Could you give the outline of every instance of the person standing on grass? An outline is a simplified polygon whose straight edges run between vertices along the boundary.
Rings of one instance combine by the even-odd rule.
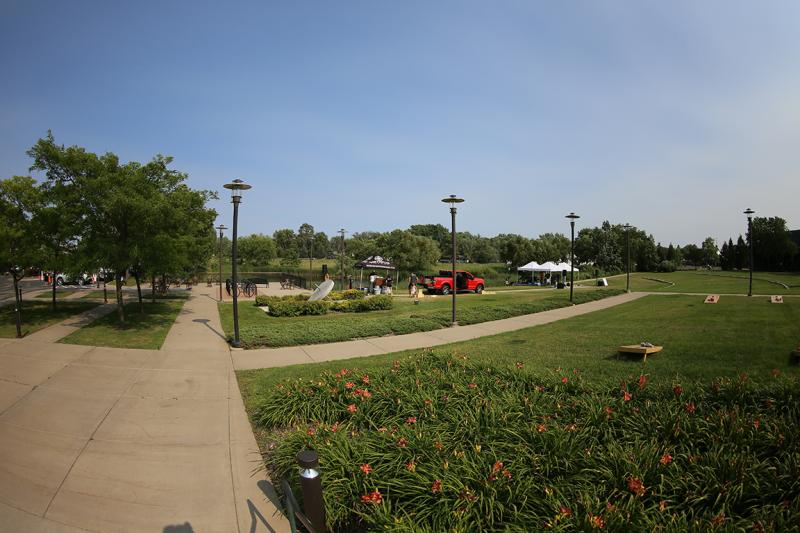
[[[374,291],[375,282],[377,277],[376,272],[372,271],[369,276],[370,291],[368,292],[373,293]]]
[[[418,279],[416,274],[412,272],[409,279],[409,283],[408,287],[409,295],[413,297],[416,291],[416,287],[417,285]]]

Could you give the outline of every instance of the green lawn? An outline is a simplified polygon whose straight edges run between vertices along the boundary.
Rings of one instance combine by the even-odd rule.
[[[669,273],[631,273],[631,291],[700,293],[713,294],[747,294],[749,285],[748,272],[696,271],[682,271]],[[753,294],[770,295],[776,294],[783,295],[800,294],[800,273],[774,273],[754,272],[753,277]],[[607,278],[611,287],[626,288],[626,278],[624,274]],[[785,283],[788,289],[775,282]]]
[[[50,325],[57,323],[70,317],[96,307],[99,304],[87,302],[57,302],[56,311],[51,311],[50,303],[42,302],[34,302],[26,301],[23,305],[22,329],[23,335],[27,335]],[[14,305],[7,305],[0,308],[0,337],[16,337],[16,321],[14,309]]]
[[[618,381],[646,372],[656,379],[705,380],[718,376],[738,376],[742,371],[763,376],[777,368],[782,372],[798,374],[800,367],[790,365],[789,354],[800,342],[800,299],[786,299],[785,304],[771,304],[766,298],[722,297],[717,305],[704,304],[702,297],[677,295],[652,295],[633,302],[546,325],[434,348],[435,353],[457,353],[477,361],[484,361],[501,367],[523,362],[527,368],[544,370],[558,368],[579,369],[588,379]],[[240,372],[246,390],[254,390],[283,377],[311,376],[323,370],[355,365],[368,369],[398,358],[396,353],[363,359],[263,370]],[[649,357],[646,363],[639,359],[616,359],[616,346],[643,341],[665,346],[663,352]]]
[[[56,289],[56,299],[62,299],[71,296],[77,292],[86,292],[79,289]],[[37,295],[35,298],[40,299],[52,299],[52,290],[50,289],[45,292]]]
[[[124,348],[155,349],[160,348],[183,305],[184,301],[167,300],[154,303],[146,303],[144,306],[145,314],[140,313],[138,303],[129,303],[125,305],[127,328],[119,329],[117,312],[113,312],[93,322],[59,341],[63,343]]]
[[[309,365],[237,372],[245,403],[274,482],[284,478],[296,482],[295,453],[306,448],[316,449],[322,464],[328,521],[333,530],[484,531],[526,530],[589,531],[600,525],[611,531],[794,530],[800,518],[800,492],[796,449],[800,368],[789,365],[789,353],[800,341],[800,298],[777,306],[763,298],[723,297],[717,305],[705,305],[700,296],[652,295],[624,305],[541,326],[436,348]],[[616,346],[645,340],[664,345],[664,351],[647,359],[615,359]]]
[[[167,294],[163,295],[156,294],[155,300],[172,299],[181,299],[185,300],[189,298],[190,294],[189,292],[168,292]],[[93,290],[82,297],[88,299],[103,299],[104,295],[103,290]],[[138,296],[136,291],[131,291],[127,290],[123,292],[123,297],[125,301],[138,301]],[[142,294],[143,300],[152,300],[152,295],[149,289],[145,290],[143,287]],[[107,291],[109,300],[113,302],[115,293],[113,288],[109,286]]]
[[[451,297],[425,297],[418,305],[406,297],[395,298],[395,304],[392,310],[363,313],[330,313],[326,315],[283,318],[271,317],[252,304],[243,302],[239,307],[240,335],[244,347],[249,348],[264,346],[276,347],[341,341],[360,338],[429,331],[449,326],[450,321]],[[460,324],[465,325],[533,313],[569,305],[569,291],[552,289],[544,291],[506,292],[494,294],[460,294],[457,298],[458,320]],[[607,289],[603,290],[583,289],[575,291],[575,302],[580,303],[619,294],[619,290]],[[222,324],[227,334],[231,334],[233,328],[232,303],[219,303]]]

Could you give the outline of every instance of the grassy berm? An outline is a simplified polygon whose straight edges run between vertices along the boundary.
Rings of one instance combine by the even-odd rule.
[[[641,374],[623,381],[593,380],[574,369],[531,372],[524,363],[501,368],[467,361],[465,357],[424,352],[363,372],[353,369],[282,381],[250,398],[256,408],[252,412],[261,439],[275,439],[266,461],[275,479],[297,480],[295,453],[309,447],[319,452],[330,529],[336,531],[534,531],[538,530],[689,531],[716,529],[731,531],[787,531],[800,525],[800,386],[797,378],[776,371],[690,384]]]

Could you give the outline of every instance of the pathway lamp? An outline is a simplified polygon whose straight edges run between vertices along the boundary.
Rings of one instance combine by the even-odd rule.
[[[223,231],[227,229],[227,227],[221,224],[221,225],[216,227],[217,230],[219,230],[219,300],[222,301],[223,299],[222,284],[223,271],[222,267],[223,255]]]
[[[242,179],[236,179],[229,183],[225,184],[224,188],[231,190],[232,203],[234,207],[233,214],[232,241],[232,285],[233,307],[234,329],[234,337],[232,345],[237,348],[241,346],[239,331],[238,310],[237,242],[238,230],[238,208],[241,201],[243,191],[250,189],[252,185],[246,184]]]
[[[573,300],[574,278],[574,246],[575,220],[581,217],[573,212],[572,212],[564,217],[570,219],[571,235],[570,267],[570,303],[574,303]]]
[[[451,326],[457,326],[456,309],[456,295],[457,291],[456,278],[456,259],[457,255],[456,232],[456,213],[457,211],[456,204],[464,202],[464,200],[455,196],[457,195],[450,195],[450,196],[441,200],[442,202],[450,204],[451,221],[452,229],[451,231],[452,235],[452,315]]]
[[[749,208],[743,212],[747,216],[748,224],[749,259],[749,283],[748,296],[752,296],[753,267],[754,261],[754,255],[752,227],[752,218],[755,213],[751,208]]]
[[[630,294],[630,263],[631,259],[630,254],[630,229],[633,227],[627,223],[623,227],[626,231],[626,251],[627,255],[626,284],[626,291]]]

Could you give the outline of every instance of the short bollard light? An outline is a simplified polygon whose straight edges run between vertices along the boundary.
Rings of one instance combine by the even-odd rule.
[[[317,452],[313,450],[305,450],[298,453],[296,457],[297,463],[299,467],[300,483],[303,496],[305,514],[311,523],[316,533],[328,532],[326,525],[326,516],[322,491],[322,486]]]

